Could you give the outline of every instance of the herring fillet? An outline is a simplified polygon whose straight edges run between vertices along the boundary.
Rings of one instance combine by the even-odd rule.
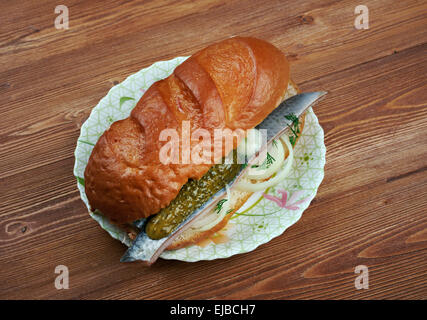
[[[142,226],[142,229],[120,260],[122,262],[142,261],[147,265],[154,263],[160,255],[174,240],[178,236],[191,225],[191,221],[208,210],[211,210],[218,201],[226,195],[226,188],[223,188],[215,194],[205,203],[185,218],[171,234],[161,239],[155,240],[149,238],[145,231],[145,222]],[[267,129],[267,144],[270,144],[272,140],[282,135],[293,122],[284,117],[292,114],[299,117],[304,113],[306,109],[312,106],[323,98],[327,93],[323,91],[315,92],[302,93],[285,100],[276,108],[255,128],[258,129]],[[233,184],[239,180],[249,166],[242,166],[241,170],[236,176],[227,186],[231,188]],[[248,163],[255,158],[254,156]]]

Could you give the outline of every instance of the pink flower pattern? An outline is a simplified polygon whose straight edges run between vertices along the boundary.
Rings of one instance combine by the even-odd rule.
[[[294,202],[304,191],[298,191],[294,192],[288,202],[288,193],[286,190],[282,189],[278,189],[278,191],[281,195],[281,198],[274,196],[266,194],[263,194],[264,198],[271,201],[275,202],[280,208],[284,208],[290,210],[297,210],[300,208],[297,206],[307,201],[310,197],[305,198],[301,200]]]

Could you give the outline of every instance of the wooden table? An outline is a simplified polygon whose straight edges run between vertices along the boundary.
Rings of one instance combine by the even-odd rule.
[[[357,30],[354,26],[356,1],[279,1],[62,1],[69,9],[69,30],[57,30],[54,26],[56,1],[2,1],[0,5],[0,209],[0,298],[24,299],[116,299],[247,299],[427,299],[427,62],[426,1],[365,1],[369,9],[369,30]],[[138,264],[125,264],[118,262],[126,247],[111,238],[90,218],[78,192],[73,174],[74,152],[80,128],[92,109],[111,87],[137,71],[157,61],[190,54],[207,45],[233,35],[247,35],[267,39],[289,55],[292,77],[302,90],[328,90],[329,96],[314,108],[324,129],[327,149],[325,177],[317,196],[300,221],[280,236],[252,252],[218,260],[193,263],[160,260],[149,270]],[[69,290],[55,290],[55,267],[62,264],[70,268]],[[369,269],[369,289],[355,290],[356,265],[366,265]]]

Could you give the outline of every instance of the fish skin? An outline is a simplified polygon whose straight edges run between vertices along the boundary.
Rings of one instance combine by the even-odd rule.
[[[157,240],[150,239],[143,228],[131,245],[119,261],[124,262],[142,261],[148,266],[154,263],[161,254],[174,240],[178,236],[189,226],[192,220],[207,210],[212,209],[217,202],[226,195],[226,188],[223,188],[214,195],[204,204],[192,213],[168,236]],[[305,111],[305,110],[324,98],[327,92],[322,91],[318,92],[311,92],[298,94],[284,101],[265,119],[255,128],[260,129],[267,129],[267,137],[268,145],[274,139],[282,135],[288,128],[292,121],[285,118],[286,115],[294,114],[299,118]],[[242,166],[241,170],[232,181],[227,186],[231,188],[234,183],[237,182],[249,166]]]
[[[267,129],[267,141],[270,141],[276,137],[281,136],[291,123],[292,125],[292,121],[285,118],[286,114],[287,115],[293,114],[299,117],[305,112],[305,110],[319,101],[328,93],[324,91],[317,92],[312,92],[302,93],[291,97],[285,100],[276,108],[255,128],[258,129]]]

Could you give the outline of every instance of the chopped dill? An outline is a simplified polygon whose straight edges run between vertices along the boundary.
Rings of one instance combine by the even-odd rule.
[[[215,211],[218,215],[222,209],[223,205],[227,200],[228,199],[221,199],[217,204],[215,210]]]
[[[269,168],[275,160],[276,159],[269,154],[271,153],[267,153],[267,157],[265,163],[266,161],[266,167]]]
[[[264,169],[268,169],[272,164],[275,160],[275,159],[271,154],[267,152],[266,159],[260,166],[258,165],[253,165],[252,168],[259,168],[257,167]]]
[[[285,116],[286,119],[292,121],[292,122],[289,126],[290,129],[293,135],[294,136],[289,137],[290,143],[293,145],[291,146],[295,146],[296,141],[300,132],[299,125],[299,120],[297,116],[293,114],[290,114]]]
[[[272,143],[273,146],[277,148],[277,141],[275,140],[273,140]]]

